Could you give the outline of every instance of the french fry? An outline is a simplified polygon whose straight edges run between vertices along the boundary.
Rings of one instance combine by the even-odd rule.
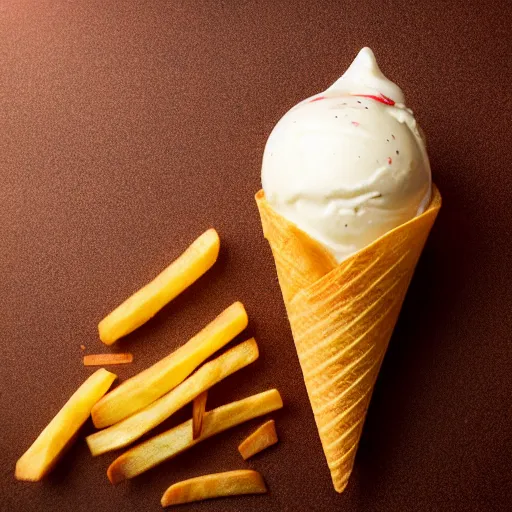
[[[202,441],[246,421],[282,408],[283,404],[280,394],[275,388],[220,407],[206,413],[204,417],[202,434],[196,441],[192,437],[192,420],[187,421],[170,430],[152,438],[140,444],[129,450],[116,459],[108,468],[107,475],[113,485],[132,478],[181,453]]]
[[[130,353],[107,353],[105,354],[92,354],[84,356],[83,361],[84,366],[102,366],[120,364],[125,364],[133,362],[133,355]]]
[[[114,425],[88,436],[86,440],[93,457],[109,451],[127,446],[155,427],[209,388],[229,375],[255,361],[258,357],[258,348],[256,342],[253,338],[236,346],[215,359],[205,364],[191,376],[165,395],[142,410]]]
[[[94,407],[92,411],[92,417],[94,424],[98,429],[110,426],[139,411],[159,398],[179,384],[210,356],[229,342],[247,326],[248,320],[246,311],[240,302],[235,302],[184,345],[152,366],[124,382],[119,386],[100,400]]]
[[[165,492],[161,500],[162,507],[198,501],[220,497],[251,494],[265,494],[267,490],[265,483],[260,473],[252,470],[236,470],[226,472],[206,475],[179,482],[170,486]]]
[[[277,443],[278,441],[274,420],[269,420],[263,424],[255,431],[251,434],[239,445],[238,449],[244,460],[246,460],[265,449]]]
[[[93,406],[106,392],[116,378],[116,375],[100,368],[83,383],[46,427],[31,446],[16,463],[15,476],[16,480],[38,481],[51,471],[65,449],[74,439],[79,429],[88,418]]]
[[[201,436],[202,429],[202,425],[205,412],[208,393],[208,391],[206,390],[199,395],[195,398],[193,402],[192,423],[193,438],[194,440]]]
[[[217,259],[221,242],[215,229],[209,229],[198,238],[172,263],[148,284],[136,292],[108,315],[98,324],[99,336],[102,342],[109,345],[138,328],[151,318],[162,308],[187,288],[213,266]]]

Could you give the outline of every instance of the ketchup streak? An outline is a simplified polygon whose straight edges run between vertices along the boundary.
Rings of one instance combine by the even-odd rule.
[[[353,96],[369,98],[382,103],[390,106],[394,106],[396,104],[395,103],[392,99],[387,97],[382,94],[380,94],[380,96],[365,94],[354,94]]]
[[[309,103],[319,101],[325,99],[325,96],[319,96],[315,98],[313,98],[313,99],[309,101]]]

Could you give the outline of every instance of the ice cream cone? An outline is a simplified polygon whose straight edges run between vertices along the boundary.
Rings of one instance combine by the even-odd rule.
[[[376,378],[411,278],[428,235],[441,205],[441,195],[434,185],[430,205],[424,213],[389,232],[339,264],[323,246],[271,208],[261,190],[256,196],[264,234],[271,246],[294,340],[320,437],[336,491],[342,492],[346,486],[352,469],[361,432]]]

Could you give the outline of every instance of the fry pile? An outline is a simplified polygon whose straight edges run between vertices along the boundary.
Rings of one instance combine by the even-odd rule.
[[[63,451],[76,438],[80,428],[90,416],[96,428],[101,429],[85,438],[91,453],[95,456],[129,446],[187,404],[192,403],[192,419],[132,447],[112,461],[106,474],[113,485],[132,478],[183,452],[200,442],[237,425],[282,408],[283,404],[279,391],[272,389],[226,404],[212,410],[207,410],[208,393],[212,386],[255,361],[260,356],[256,340],[251,338],[220,354],[215,355],[244,330],[249,321],[242,302],[235,302],[222,312],[186,343],[150,367],[122,383],[115,389],[106,393],[117,376],[102,368],[90,376],[77,390],[16,464],[15,476],[18,480],[39,481],[54,467]],[[126,300],[98,324],[101,342],[110,345],[146,322],[168,303],[205,273],[217,260],[220,244],[217,232],[212,228],[198,238],[184,253],[153,280]],[[261,474],[251,470],[238,470],[210,475],[204,475],[171,485],[161,499],[162,507],[222,496],[265,493],[267,489]],[[273,420],[264,423],[238,447],[244,460],[277,442],[275,424]],[[83,361],[85,366],[131,363],[133,356],[127,353],[86,354]]]

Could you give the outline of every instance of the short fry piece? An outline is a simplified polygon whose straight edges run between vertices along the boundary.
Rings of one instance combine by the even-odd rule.
[[[179,384],[210,356],[229,342],[247,326],[248,318],[243,305],[239,302],[235,302],[218,316],[184,345],[152,366],[124,382],[96,404],[92,411],[92,417],[94,424],[97,428],[103,428],[114,424],[142,409],[159,398]]]
[[[130,353],[108,353],[104,354],[92,354],[84,356],[83,361],[84,366],[100,366],[131,363],[133,360],[133,355]]]
[[[283,404],[280,394],[275,388],[220,407],[206,413],[204,417],[202,434],[196,441],[192,437],[192,420],[187,421],[170,430],[148,440],[129,450],[116,459],[108,468],[107,475],[112,484],[116,484],[120,482],[134,477],[179,454],[206,439],[251,419],[282,408]]]
[[[215,359],[207,363],[191,376],[171,391],[142,410],[118,423],[91,435],[86,438],[90,450],[93,456],[99,455],[109,451],[127,446],[158,425],[210,387],[234,372],[244,367],[257,359],[259,354],[256,341],[252,338],[236,346]]]
[[[162,496],[161,503],[163,507],[220,497],[251,494],[265,494],[267,490],[265,483],[260,473],[252,470],[237,470],[226,472],[206,475],[179,482],[169,487]]]
[[[109,345],[138,328],[151,318],[168,303],[181,293],[213,266],[217,259],[221,242],[215,229],[209,229],[193,242],[184,253],[180,256],[148,284],[139,290],[126,300],[99,323],[98,328],[101,341]]]
[[[83,383],[41,433],[31,446],[17,462],[15,472],[15,478],[19,480],[32,481],[39,481],[53,468],[61,454],[74,438],[79,429],[88,418],[93,406],[106,392],[116,378],[116,375],[100,368]]]
[[[201,436],[202,429],[203,419],[205,413],[208,391],[206,390],[196,397],[193,402],[192,424],[193,436],[194,440]]]
[[[263,424],[255,431],[251,434],[239,445],[238,449],[244,460],[246,460],[254,455],[271,446],[277,443],[278,439],[275,427],[275,420],[269,420]]]

